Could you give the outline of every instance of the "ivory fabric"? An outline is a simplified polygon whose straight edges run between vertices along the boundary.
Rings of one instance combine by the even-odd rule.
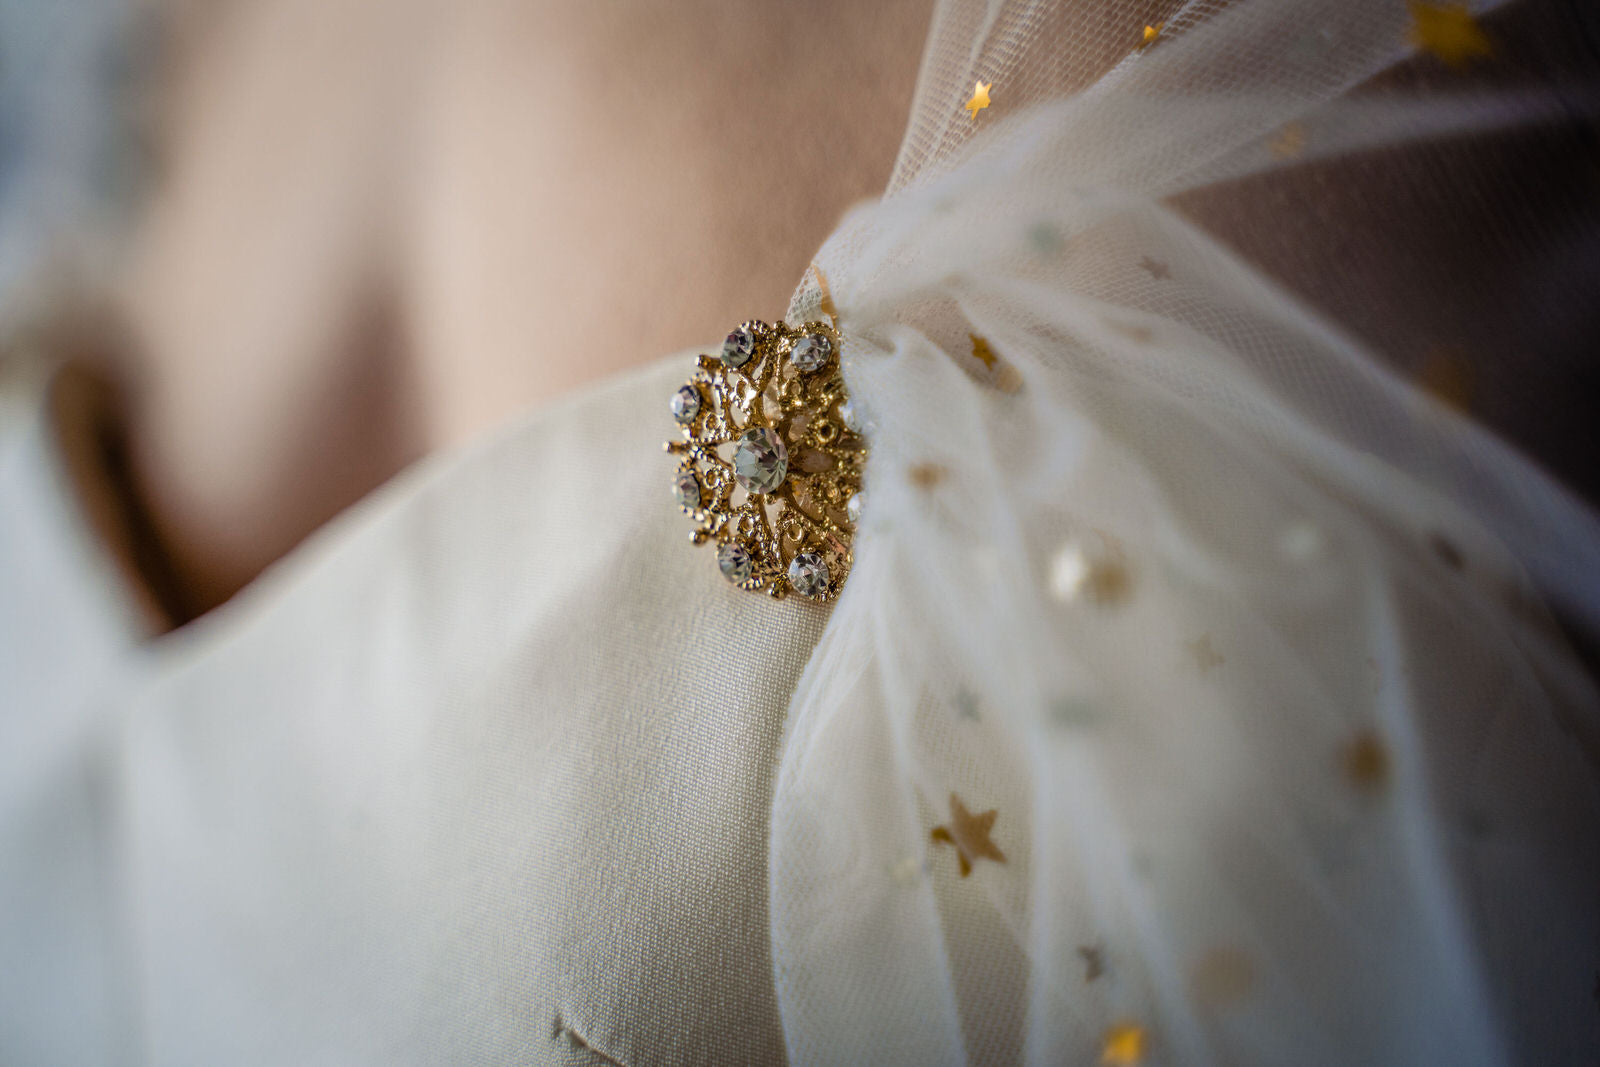
[[[783,1049],[768,950],[765,835],[783,711],[826,615],[811,605],[731,595],[706,551],[693,548],[669,493],[666,404],[693,356],[682,355],[543,412],[464,453],[431,459],[322,531],[225,607],[171,637],[145,644],[79,523],[40,425],[8,444],[0,477],[0,680],[0,759],[0,1060],[9,1063],[782,1063]]]

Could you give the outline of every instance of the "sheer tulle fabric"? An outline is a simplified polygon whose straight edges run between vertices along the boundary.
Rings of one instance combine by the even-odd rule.
[[[1600,813],[1595,796],[1596,696],[1534,595],[1534,583],[1593,624],[1600,598],[1600,527],[1594,515],[1500,441],[1400,382],[1371,353],[1175,211],[1163,197],[1282,164],[1268,144],[1289,122],[1316,115],[1322,154],[1540,118],[1519,100],[1346,100],[1345,93],[1406,55],[1406,7],[1389,0],[1240,0],[1160,12],[1140,4],[940,4],[911,126],[889,196],[847,218],[796,297],[792,318],[815,314],[825,277],[845,338],[845,373],[873,444],[853,574],[792,703],[770,830],[774,973],[792,1062],[1097,1062],[1114,1027],[1134,1028],[1149,1063],[1568,1063],[1592,1042]],[[929,831],[949,821],[952,793],[974,812],[998,811],[991,833],[1006,862],[978,859],[969,878]],[[973,120],[961,107],[976,80],[992,83],[995,106]],[[1155,46],[1136,51],[1140,28],[1163,20]]]

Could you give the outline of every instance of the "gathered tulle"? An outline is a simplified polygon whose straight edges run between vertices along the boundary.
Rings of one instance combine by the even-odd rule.
[[[1540,120],[1543,106],[1514,98],[1354,101],[1345,94],[1406,55],[1407,7],[1384,0],[1245,0],[1184,5],[1141,50],[1142,5],[941,4],[911,126],[889,196],[845,219],[794,300],[797,322],[832,297],[844,341],[844,370],[873,446],[852,575],[791,705],[770,830],[772,944],[780,1007],[793,1063],[1115,1062],[1304,1064],[1571,1062],[1591,1039],[1597,916],[1596,696],[1539,598],[1600,626],[1600,526],[1593,513],[1506,444],[1395,376],[1373,352],[1179,213],[1166,197],[1285,165],[1268,144],[1290,123],[1316,121],[1322,155]],[[952,801],[996,814],[991,837],[1004,856],[960,874],[955,846],[931,833],[952,820]],[[994,83],[995,114],[960,109],[975,80]]]

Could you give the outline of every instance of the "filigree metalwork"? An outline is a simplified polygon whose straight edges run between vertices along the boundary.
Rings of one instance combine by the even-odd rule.
[[[681,458],[672,483],[681,508],[695,520],[694,544],[715,544],[723,576],[741,588],[780,598],[793,591],[815,602],[837,597],[852,565],[853,499],[860,489],[867,444],[849,421],[848,395],[839,370],[840,336],[831,324],[811,321],[799,327],[751,320],[730,334],[721,356],[700,356],[694,377],[675,395],[672,406],[683,439],[667,442],[665,450]]]

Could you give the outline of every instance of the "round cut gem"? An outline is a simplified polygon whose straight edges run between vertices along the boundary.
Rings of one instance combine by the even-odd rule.
[[[701,504],[701,488],[697,478],[693,473],[686,471],[680,471],[675,477],[673,487],[674,497],[681,506],[688,509],[698,509]]]
[[[794,345],[790,353],[790,361],[797,370],[806,373],[814,372],[826,364],[832,352],[832,343],[826,334],[815,332],[800,338]]]
[[[788,461],[786,446],[775,432],[766,427],[751,427],[740,436],[733,457],[734,476],[737,482],[750,493],[771,493],[781,485],[786,477]]]
[[[755,338],[753,333],[747,326],[740,326],[728,335],[722,348],[721,357],[724,364],[730,368],[739,368],[749,362],[755,351]]]
[[[692,422],[700,410],[701,404],[700,392],[692,385],[686,384],[679,389],[673,396],[670,403],[671,412],[677,422],[686,425]]]
[[[828,586],[829,574],[827,566],[818,553],[812,552],[804,552],[795,556],[788,567],[788,580],[792,588],[802,596],[815,597],[825,592]]]
[[[728,541],[718,548],[718,566],[727,580],[735,584],[742,584],[750,578],[753,570],[753,561],[749,552],[741,545]]]

